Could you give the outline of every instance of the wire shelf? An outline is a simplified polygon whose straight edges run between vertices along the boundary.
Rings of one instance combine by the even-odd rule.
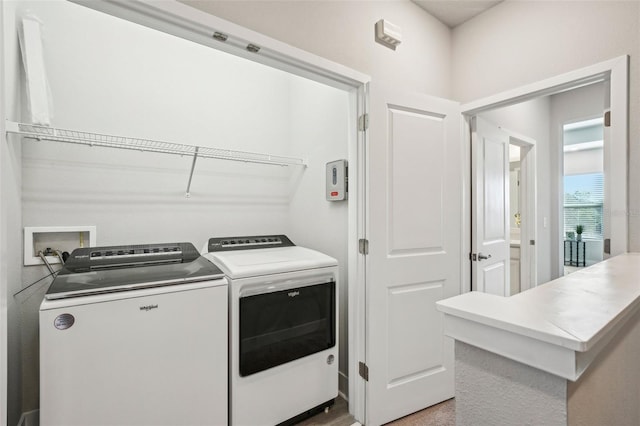
[[[53,141],[130,150],[171,154],[183,156],[196,156],[200,158],[207,158],[283,166],[298,166],[307,167],[302,159],[297,158],[234,150],[181,144],[169,142],[94,133],[29,124],[12,122],[7,122],[7,133],[17,134],[30,139]]]

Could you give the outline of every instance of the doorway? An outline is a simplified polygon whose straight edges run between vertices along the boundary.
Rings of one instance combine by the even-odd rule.
[[[611,110],[610,114],[617,118],[605,131],[605,193],[605,197],[611,204],[604,209],[603,220],[603,236],[605,241],[610,237],[610,251],[612,255],[627,252],[627,216],[615,213],[626,211],[627,117],[627,71],[628,57],[625,56],[598,64],[463,106],[462,111],[469,125],[476,116],[493,117],[498,109],[508,107],[515,111],[529,102],[536,108],[551,108],[550,97],[574,90],[602,85],[604,108]],[[561,216],[560,197],[563,193],[560,184],[562,173],[561,155],[552,153],[552,149],[561,152],[561,147],[540,143],[548,139],[551,131],[561,134],[561,128],[548,115],[540,114],[539,119],[529,115],[521,115],[519,123],[537,124],[545,120],[549,130],[546,137],[537,138],[534,131],[532,136],[537,139],[538,158],[543,160],[537,164],[538,175],[536,181],[538,208],[536,239],[532,239],[537,253],[537,278],[531,283],[532,287],[561,276],[563,271],[562,247],[558,230]],[[474,191],[470,174],[465,182],[469,195]],[[466,276],[466,289],[473,289],[472,273]],[[471,140],[472,126],[465,126],[466,140]],[[468,226],[468,236],[475,231],[470,220]],[[473,206],[471,202],[466,213],[470,219]],[[467,241],[468,252],[473,254],[471,242]],[[470,166],[472,158],[468,151],[468,161]]]
[[[563,251],[564,276],[565,275],[604,260],[604,211],[605,207],[604,174],[604,121],[602,117],[568,123],[563,125]]]
[[[535,271],[536,209],[535,183],[536,179],[535,156],[536,141],[532,138],[520,135],[497,125],[483,116],[473,118],[471,133],[471,189],[471,269],[472,289],[501,296],[510,296],[530,288],[535,279],[530,272]]]
[[[534,287],[537,280],[537,254],[535,242],[537,238],[537,210],[536,187],[537,174],[536,169],[536,141],[531,138],[508,131],[510,145],[510,177],[509,181],[510,193],[510,267],[509,292],[510,296]]]
[[[176,197],[179,208],[163,208],[167,196],[149,190],[133,201],[120,203],[121,205],[137,203],[137,207],[146,203],[145,209],[150,209],[149,205],[154,204],[154,211],[147,216],[152,220],[156,220],[162,215],[175,215],[177,210],[196,209],[215,198],[217,202],[204,214],[207,218],[189,215],[189,221],[164,221],[173,225],[162,227],[164,233],[179,230],[179,235],[163,237],[171,240],[187,238],[196,242],[198,238],[238,232],[229,228],[229,223],[240,223],[246,216],[247,207],[253,206],[254,214],[263,218],[268,216],[276,218],[268,226],[280,226],[277,218],[286,218],[278,212],[279,205],[286,204],[296,212],[296,216],[301,219],[298,223],[289,220],[286,225],[294,237],[297,244],[314,248],[320,251],[329,252],[325,247],[315,247],[310,243],[312,227],[309,225],[311,218],[317,218],[319,212],[318,205],[331,220],[338,218],[340,226],[333,226],[333,230],[339,235],[340,243],[336,244],[336,239],[331,239],[328,233],[324,232],[326,239],[322,242],[328,247],[338,247],[342,254],[342,263],[345,271],[340,283],[340,309],[342,329],[339,334],[343,340],[340,346],[344,351],[338,362],[342,366],[339,378],[345,394],[357,376],[351,360],[358,359],[355,340],[348,337],[358,335],[350,329],[355,329],[360,322],[355,310],[347,310],[347,301],[355,306],[361,305],[356,301],[358,296],[357,289],[365,284],[361,265],[364,261],[357,249],[358,238],[363,236],[360,226],[363,222],[361,218],[365,211],[363,207],[364,165],[363,148],[365,133],[357,129],[358,115],[364,113],[366,96],[365,91],[368,77],[341,66],[324,61],[311,55],[301,55],[292,47],[290,52],[280,44],[249,31],[244,31],[229,23],[179,4],[143,4],[139,3],[123,4],[113,4],[106,2],[87,2],[88,6],[109,9],[110,14],[124,18],[130,21],[146,24],[146,26],[196,42],[191,44],[193,49],[206,50],[200,45],[207,45],[223,52],[213,52],[212,48],[206,51],[206,57],[224,55],[228,52],[232,53],[235,60],[239,58],[252,59],[245,61],[256,67],[270,66],[274,74],[286,73],[295,79],[281,79],[282,86],[268,83],[266,77],[249,78],[246,70],[235,73],[247,76],[246,83],[239,88],[238,93],[260,95],[259,89],[277,91],[282,98],[287,92],[283,89],[299,91],[300,96],[284,98],[281,106],[295,113],[310,114],[303,120],[298,115],[290,120],[287,128],[281,128],[280,136],[289,134],[296,143],[287,145],[288,139],[277,137],[271,138],[274,142],[280,142],[282,150],[295,149],[300,156],[308,158],[309,152],[315,155],[311,162],[307,163],[306,176],[321,177],[317,179],[305,179],[295,172],[284,174],[285,168],[273,168],[267,177],[257,168],[266,168],[268,165],[236,163],[244,170],[240,173],[227,163],[212,170],[207,170],[205,164],[199,161],[198,165],[200,173],[194,184],[194,190],[200,185],[199,195],[193,190],[193,196],[187,200],[184,196],[183,172],[180,168],[181,164],[175,169],[175,179],[168,179],[165,173],[157,173],[153,171],[165,166],[164,160],[160,157],[150,160],[141,157],[142,153],[132,153],[141,160],[137,164],[132,164],[130,153],[122,154],[122,162],[112,168],[122,173],[113,173],[113,176],[124,176],[128,171],[121,172],[127,167],[138,168],[147,167],[149,176],[153,175],[162,179],[163,184],[156,183],[156,188],[161,188],[161,193],[166,195],[167,181],[172,180],[180,190],[172,192]],[[325,162],[345,157],[350,163],[349,189],[351,189],[349,200],[343,203],[328,203],[324,196]],[[242,119],[228,135],[225,141],[235,138],[244,131],[256,131],[257,135],[249,140],[257,145],[256,151],[263,152],[259,145],[264,145],[268,137],[276,134],[263,131],[256,123],[276,111],[275,103],[253,110],[258,104],[254,102],[244,102],[246,114],[238,114],[237,118]],[[331,128],[325,122],[319,123],[318,117],[329,120],[330,114],[324,113],[314,113],[304,101],[313,100],[317,103],[322,96],[333,96],[324,90],[312,93],[321,86],[341,98],[341,108],[330,110],[337,113],[342,112],[345,125],[340,127],[341,139],[330,136],[320,137],[321,129]],[[193,98],[205,102],[218,102],[220,110],[215,109],[208,105],[200,110],[209,114],[208,120],[195,120],[209,125],[223,116],[215,113],[229,107],[233,102],[220,102],[220,90],[208,96],[188,96],[187,106],[195,105]],[[181,122],[181,130],[172,136],[167,133],[157,135],[153,138],[161,138],[185,143],[190,139],[202,145],[209,142],[200,142],[206,138],[202,133],[199,137],[187,137],[185,133],[195,130],[197,126],[185,125],[185,121],[194,116],[186,113],[189,117],[178,116],[174,123]],[[211,195],[213,189],[217,190],[224,188],[228,191],[224,199],[227,204],[236,206],[221,213],[228,219],[228,223],[215,222],[209,218],[214,214],[220,213],[221,197]],[[327,141],[342,141],[342,151],[320,156],[316,154],[327,148]],[[30,337],[37,333],[37,305],[30,310],[32,314],[28,324]],[[260,55],[247,51],[247,44],[241,44],[244,40],[261,40]],[[187,235],[177,227],[191,226],[197,223],[202,224],[199,237],[195,234]],[[210,33],[206,34],[202,28],[219,30],[228,37],[225,43],[212,38]],[[37,379],[22,380],[33,399],[37,404],[37,388],[33,384]],[[165,96],[183,80],[177,79],[178,83],[165,85],[164,90],[150,90],[149,94],[161,94]],[[73,153],[69,146],[58,151],[45,144],[39,148],[53,152],[67,152],[69,158],[73,158]],[[319,205],[299,200],[292,200],[297,195],[309,194]],[[112,228],[101,237],[101,243],[106,245],[108,238],[114,238],[115,233]],[[14,337],[19,329],[16,322],[9,321],[9,333]],[[94,13],[102,19],[108,19],[123,26],[131,24],[114,19],[100,13]],[[72,3],[65,2],[64,6],[87,12],[94,12]],[[122,194],[128,194],[126,186],[122,192],[112,191],[113,197],[123,202]],[[189,61],[172,60],[172,64],[188,64],[187,69],[198,69]],[[140,228],[130,227],[132,239],[141,237]],[[10,279],[12,285],[21,286],[20,272]],[[217,130],[207,134],[218,136],[221,127],[230,121],[220,120]],[[164,70],[160,67],[155,67],[148,80],[160,74]],[[157,130],[147,123],[139,123],[145,132]],[[15,241],[21,239],[21,231],[16,227],[10,231],[16,235]],[[239,189],[238,185],[227,185],[232,181],[237,182],[241,180],[248,184]],[[38,167],[33,167],[26,173],[32,176],[41,171]],[[218,67],[219,71],[232,73],[231,66]],[[221,89],[225,86],[230,87],[228,81],[219,79]],[[257,229],[249,231],[242,231],[243,235],[254,232],[258,234],[264,232]],[[255,197],[250,201],[244,194],[250,190]],[[84,129],[95,131],[95,122],[90,126],[86,123]],[[216,80],[211,72],[207,77],[206,82],[212,82]],[[6,218],[8,204],[4,203],[2,214]],[[97,117],[99,124],[106,122],[105,116]],[[109,34],[118,34],[122,37],[123,31],[112,30]],[[274,184],[281,188],[276,192],[269,190]],[[17,302],[8,299],[8,303],[11,309]],[[63,112],[60,108],[57,112],[57,118],[63,117]],[[28,340],[23,338],[23,342],[37,342],[37,338]],[[3,294],[2,299],[2,306],[8,296]],[[310,133],[315,133],[319,138],[314,140]],[[180,100],[179,96],[171,95],[171,99]],[[144,117],[152,115],[149,111],[145,111]],[[161,109],[162,101],[155,104]],[[167,53],[158,48],[162,56]],[[8,368],[10,372],[21,368]],[[86,25],[88,21],[77,19]],[[263,200],[261,206],[255,200]],[[163,122],[169,124],[172,120],[168,119]],[[76,37],[75,40],[82,41],[82,37]],[[75,49],[67,49],[68,52],[75,52]],[[95,199],[90,204],[96,207]],[[125,97],[117,98],[120,103]],[[129,62],[128,67],[136,69]],[[126,74],[133,74],[128,68]],[[266,103],[268,97],[261,97]],[[127,214],[128,221],[133,214]],[[83,112],[89,112],[90,108],[86,108]],[[316,170],[311,175],[308,170]],[[249,181],[258,182],[254,186]],[[176,59],[169,54],[167,58]],[[173,37],[164,35],[168,40]],[[296,105],[296,99],[302,103]],[[9,393],[17,395],[22,392]],[[116,67],[123,70],[127,67]],[[95,73],[84,73],[88,76]],[[13,135],[10,143],[14,143]],[[99,157],[94,161],[102,161]],[[17,292],[10,287],[12,293]],[[38,371],[35,367],[30,371]],[[6,122],[3,115],[2,123]],[[206,184],[207,179],[212,185]],[[95,88],[101,88],[96,83]],[[86,30],[87,35],[92,31]],[[319,226],[316,231],[321,232]],[[140,94],[139,86],[136,88]],[[11,119],[16,120],[12,115]]]
[[[520,201],[522,196],[521,191],[521,150],[519,146],[511,143],[509,145],[509,214],[510,242],[510,266],[509,289],[508,294],[511,295],[519,293],[521,289],[521,270],[525,268],[521,267],[522,260],[520,254],[520,248],[522,243],[521,232],[521,226],[523,218]]]

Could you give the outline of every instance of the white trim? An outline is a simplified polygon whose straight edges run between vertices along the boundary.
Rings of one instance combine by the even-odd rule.
[[[609,199],[610,217],[624,215],[624,220],[611,221],[609,229],[609,235],[605,235],[605,238],[611,238],[611,256],[627,252],[629,248],[628,243],[628,222],[629,218],[628,203],[628,111],[629,94],[628,89],[628,78],[629,56],[622,56],[615,64],[611,64],[610,87],[610,99],[611,125],[609,129],[611,143],[609,153],[609,175],[607,181],[608,190],[604,193],[610,195]]]
[[[18,426],[38,426],[39,424],[39,409],[36,409],[31,411],[22,413],[18,423]]]
[[[512,105],[539,97],[555,94],[605,80],[612,75],[614,70],[620,72],[622,68],[627,69],[628,55],[616,58],[566,73],[494,95],[474,101],[462,105],[462,114],[467,115],[475,115],[481,112]]]
[[[368,174],[368,153],[367,149],[368,131],[357,131],[357,168],[350,168],[350,188],[356,188],[357,205],[356,209],[350,209],[351,219],[350,223],[349,252],[349,308],[348,312],[349,330],[348,367],[349,378],[349,412],[358,420],[365,421],[365,401],[366,383],[359,375],[358,362],[366,360],[366,256],[360,254],[358,248],[358,239],[367,238],[366,227],[368,220],[368,182],[366,178]],[[357,101],[358,115],[369,113],[368,96],[368,83],[358,88]],[[354,229],[357,235],[351,234]],[[354,269],[353,265],[357,265]]]
[[[212,15],[175,1],[133,0],[69,0],[75,3],[133,22],[241,57],[337,87],[349,90],[370,81],[370,77],[337,63],[328,60]],[[216,31],[229,36],[225,42],[215,40],[212,36]],[[248,52],[246,47],[249,43],[260,47],[260,51],[256,53]]]
[[[348,390],[348,375],[344,374],[344,373],[339,371],[338,374],[339,377],[338,382],[339,383],[338,392],[339,397],[343,398],[344,400],[348,402],[348,394],[342,391],[341,388],[341,383],[346,381],[347,383],[347,392]]]
[[[365,132],[357,131],[357,116],[364,113],[368,107],[368,92],[367,87],[370,77],[340,64],[333,62],[175,1],[131,0],[69,0],[87,7],[219,50],[351,92],[356,105],[356,116],[350,124],[357,134],[353,139],[355,143],[349,145],[351,181],[352,196],[358,201],[349,207],[348,256],[349,270],[349,411],[359,420],[364,420],[365,382],[358,377],[358,360],[365,360],[365,256],[358,255],[357,246],[359,238],[366,238],[366,169],[368,162],[365,146]],[[212,34],[219,31],[228,37],[225,42],[214,40]],[[248,52],[246,46],[250,43],[261,47],[258,53]]]
[[[523,226],[521,227],[520,242],[520,291],[524,291],[537,286],[537,245],[530,245],[530,240],[537,241],[537,184],[536,161],[536,141],[530,137],[524,136],[504,128],[501,129],[508,134],[510,143],[521,147],[521,167],[520,190],[521,210],[524,214]],[[521,196],[525,193],[525,197]]]
[[[462,220],[461,251],[462,255],[461,268],[461,288],[460,295],[472,291],[471,286],[472,263],[471,262],[471,251],[472,193],[472,175],[471,136],[472,138],[471,121],[474,116],[467,116],[463,115],[462,119],[461,140],[461,146],[463,158],[462,177],[462,195],[463,199],[461,207],[462,209]]]
[[[471,141],[471,134],[469,124],[472,117],[479,113],[498,108],[512,105],[536,98],[555,94],[598,82],[608,80],[611,89],[610,104],[612,119],[610,130],[611,140],[611,152],[610,161],[615,163],[615,167],[611,167],[611,176],[608,183],[615,182],[609,188],[612,194],[610,202],[612,216],[626,215],[625,221],[612,221],[611,226],[611,255],[628,252],[628,155],[628,79],[629,55],[624,55],[619,57],[507,91],[462,105],[461,110],[466,122],[464,140]],[[470,253],[470,219],[463,229],[467,237],[463,247],[463,253]],[[469,268],[467,273],[463,275],[463,288],[468,292],[471,286]],[[465,177],[463,192],[469,195],[471,187],[470,177],[468,173]],[[471,205],[464,206],[463,213],[467,218],[471,218]],[[470,153],[465,152],[466,160],[470,167]],[[470,143],[466,151],[470,151]]]

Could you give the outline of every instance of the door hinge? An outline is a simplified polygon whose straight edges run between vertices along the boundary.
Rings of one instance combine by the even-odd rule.
[[[369,251],[369,243],[367,239],[359,239],[359,253],[364,255],[368,255]]]
[[[364,114],[359,117],[358,122],[358,130],[360,131],[364,131],[368,130],[369,124],[369,116],[368,114]]]
[[[610,127],[611,125],[611,111],[606,111],[604,114],[604,127]]]
[[[359,375],[366,381],[370,380],[369,379],[369,371],[368,367],[365,363],[361,362],[359,362]]]
[[[603,250],[605,254],[611,254],[611,239],[607,238],[604,241],[604,250]]]

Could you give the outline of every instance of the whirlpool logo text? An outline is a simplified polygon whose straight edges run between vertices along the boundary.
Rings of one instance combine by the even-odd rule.
[[[149,311],[153,309],[157,309],[158,307],[158,305],[156,303],[155,305],[151,305],[141,306],[138,308],[142,311]]]

